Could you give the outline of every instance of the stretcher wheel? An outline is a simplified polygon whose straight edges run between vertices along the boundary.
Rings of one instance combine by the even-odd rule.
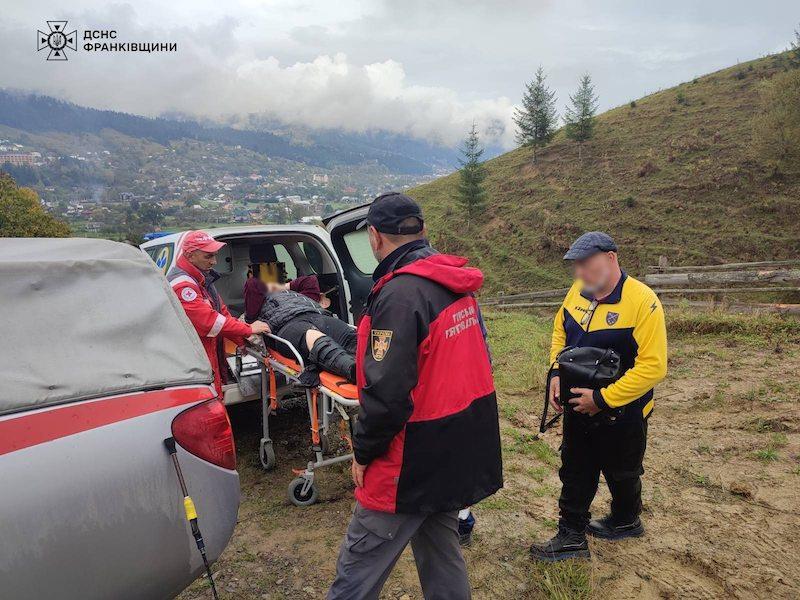
[[[312,483],[304,495],[303,489],[307,482],[303,477],[298,477],[289,484],[288,491],[288,496],[291,503],[299,507],[305,507],[316,503],[318,496],[318,490]]]
[[[263,468],[267,471],[274,469],[276,462],[276,458],[272,442],[271,440],[262,439],[260,445],[260,458]]]

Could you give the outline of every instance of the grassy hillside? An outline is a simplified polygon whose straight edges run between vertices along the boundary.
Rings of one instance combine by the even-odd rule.
[[[559,132],[553,142],[539,154],[534,165],[530,149],[518,149],[487,162],[489,205],[481,221],[468,228],[453,199],[458,173],[410,191],[424,205],[434,243],[443,251],[466,254],[485,270],[487,292],[511,292],[562,285],[570,279],[561,257],[572,239],[584,231],[598,229],[609,231],[621,247],[621,260],[634,275],[663,254],[674,264],[704,264],[717,262],[795,258],[800,252],[800,179],[774,175],[753,149],[753,117],[760,111],[759,93],[763,82],[783,70],[784,56],[777,55],[732,67],[651,95],[599,115],[595,138],[586,144],[579,162],[577,145]]]

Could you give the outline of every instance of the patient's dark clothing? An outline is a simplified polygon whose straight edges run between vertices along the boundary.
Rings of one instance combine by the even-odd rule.
[[[334,317],[318,303],[320,296],[318,281],[315,275],[296,279],[297,289],[264,294],[258,313],[258,318],[269,325],[273,334],[288,341],[298,351],[306,366],[307,384],[314,385],[318,384],[317,372],[324,370],[346,377],[350,382],[355,382],[356,331],[346,323]],[[308,348],[306,341],[306,333],[310,330],[316,330],[328,337],[320,337],[312,348]],[[260,290],[253,284],[245,287],[245,293],[251,292],[251,302],[258,297]],[[283,350],[272,342],[277,351]]]
[[[314,313],[305,313],[293,318],[274,334],[289,341],[293,346],[299,350],[304,360],[308,360],[309,349],[306,344],[305,335],[309,329],[315,329],[330,337],[348,353],[354,355],[356,351],[356,331],[346,323],[332,316]]]

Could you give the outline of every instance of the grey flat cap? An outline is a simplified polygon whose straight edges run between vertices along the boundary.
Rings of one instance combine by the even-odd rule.
[[[567,252],[564,256],[564,260],[577,260],[589,257],[599,252],[618,251],[617,245],[607,233],[596,231],[585,233],[574,241]]]

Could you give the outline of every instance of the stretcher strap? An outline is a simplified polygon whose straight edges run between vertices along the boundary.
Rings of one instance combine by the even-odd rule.
[[[315,387],[311,389],[311,423],[312,441],[315,446],[319,446],[320,444],[318,409],[318,388]]]
[[[270,406],[271,410],[276,410],[278,406],[277,399],[277,388],[275,371],[273,367],[268,362],[269,380],[269,392]]]

